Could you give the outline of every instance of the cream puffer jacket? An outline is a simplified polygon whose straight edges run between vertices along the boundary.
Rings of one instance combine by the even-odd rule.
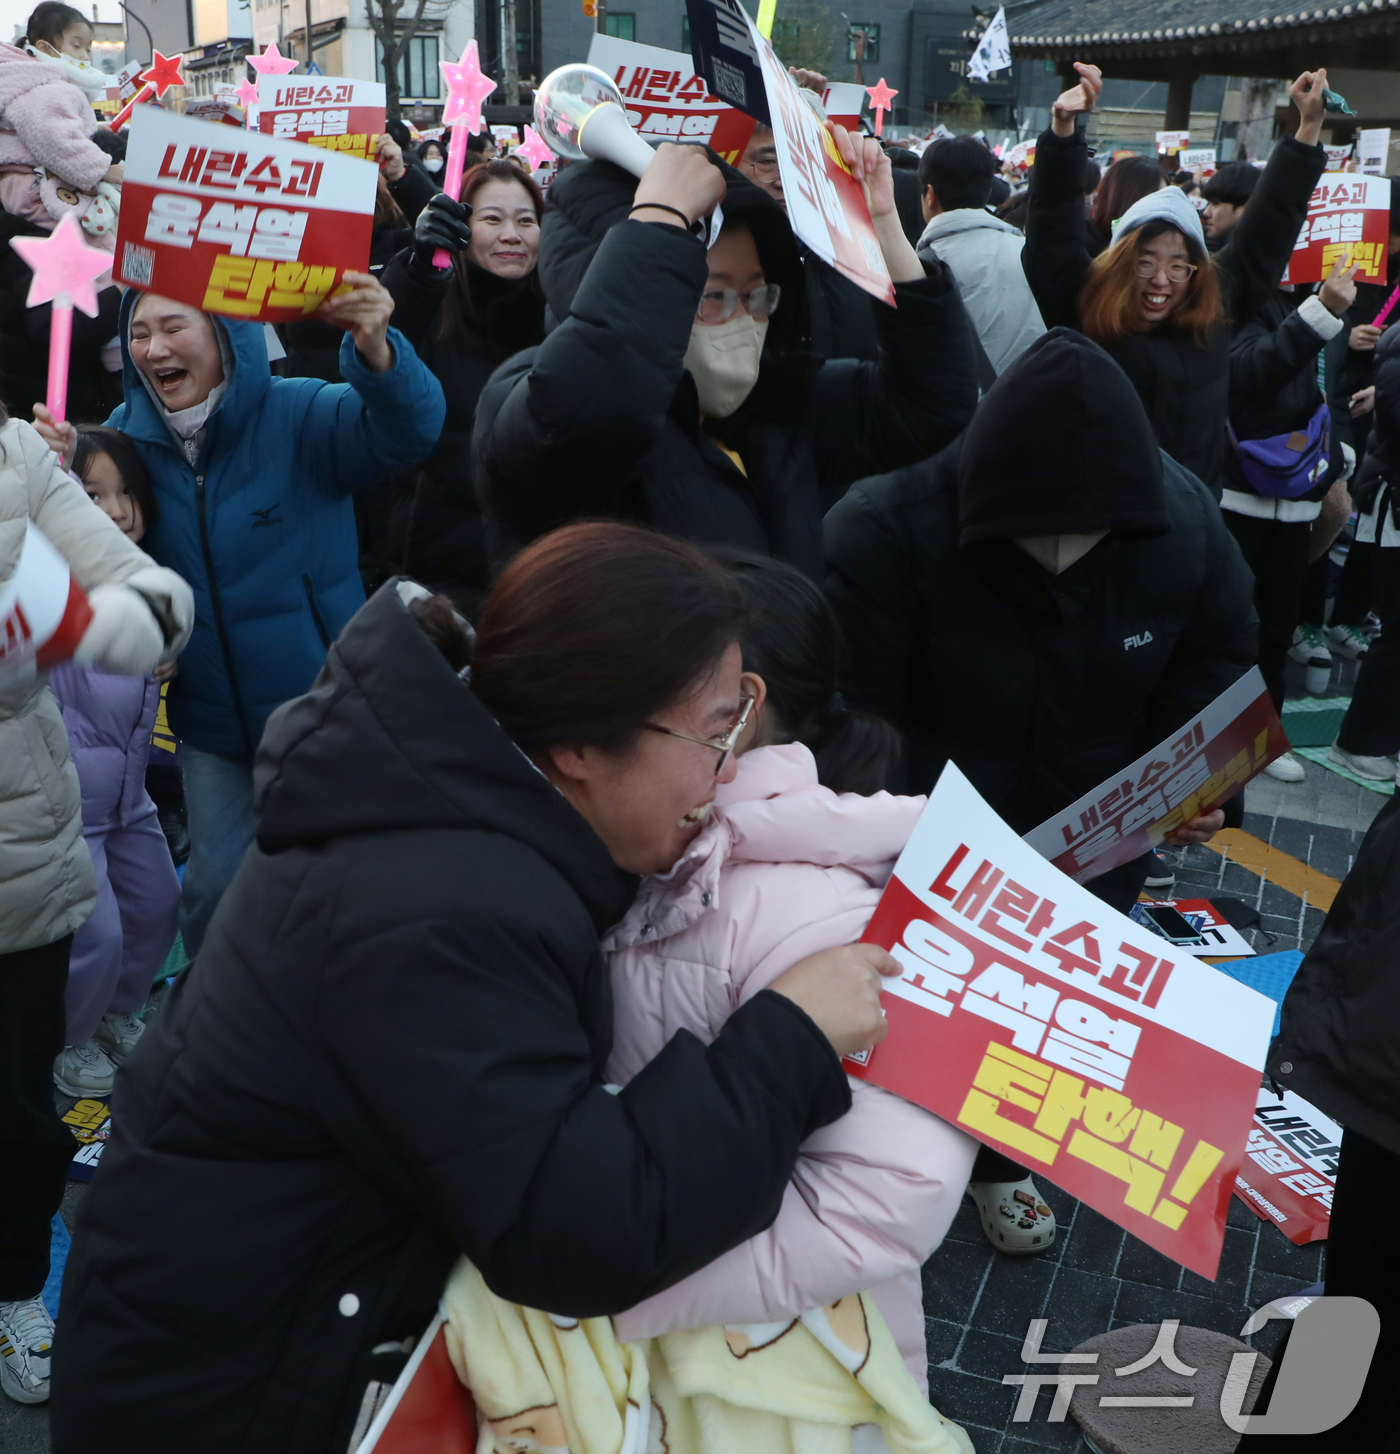
[[[838,795],[818,783],[815,759],[805,745],[762,747],[741,756],[735,781],[721,786],[706,826],[670,873],[644,879],[631,910],[604,940],[614,993],[614,1048],[606,1069],[610,1080],[625,1084],[683,1028],[709,1044],[730,1014],[807,954],[858,940],[926,801],[920,797]],[[853,1293],[870,1291],[919,1386],[927,1391],[927,1358],[919,1269],[946,1234],[966,1187],[977,1143],[945,1121],[873,1085],[854,1080],[852,1110],[805,1141],[777,1219],[771,1227],[674,1286],[613,1319],[621,1342],[694,1327],[782,1322]]]
[[[79,784],[57,703],[42,672],[26,679],[0,678],[0,955],[46,945],[74,931],[91,915],[97,900],[91,857],[83,840]],[[13,419],[0,426],[0,585],[9,580],[17,565],[30,520],[68,562],[73,578],[88,592],[99,586],[122,586],[140,594],[160,624],[170,659],[186,641],[194,609],[188,585],[176,574],[157,566],[96,507],[31,426]]]

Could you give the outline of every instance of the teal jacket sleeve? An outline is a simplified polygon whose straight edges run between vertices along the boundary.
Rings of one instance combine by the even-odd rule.
[[[384,373],[374,373],[365,364],[348,332],[340,348],[339,365],[345,384],[325,386],[316,391],[300,421],[296,444],[299,469],[320,488],[335,496],[344,496],[424,459],[438,442],[445,418],[445,401],[441,385],[400,331],[391,327],[387,336],[394,353],[394,365]]]

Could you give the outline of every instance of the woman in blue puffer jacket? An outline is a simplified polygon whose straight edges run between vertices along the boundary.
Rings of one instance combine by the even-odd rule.
[[[156,294],[127,292],[120,311],[125,403],[106,421],[134,441],[150,474],[160,517],[143,542],[148,553],[189,580],[196,600],[195,629],[169,693],[171,726],[181,742],[190,849],[183,882],[180,927],[188,955],[196,957],[212,914],[253,837],[253,755],[272,710],[311,688],[330,643],[363,603],[352,493],[428,456],[438,439],[446,412],[442,388],[401,333],[388,327],[393,300],[372,275],[346,273],[350,291],[327,300],[317,315],[346,329],[339,360],[344,384],[270,375],[263,324],[213,315]],[[40,406],[41,430],[68,458],[74,437],[70,426],[53,426]]]

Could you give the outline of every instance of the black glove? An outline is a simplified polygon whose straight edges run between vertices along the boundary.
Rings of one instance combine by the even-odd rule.
[[[470,245],[471,233],[468,223],[472,210],[471,205],[459,203],[441,192],[433,196],[419,214],[414,229],[414,253],[422,264],[432,268],[434,255],[440,248],[452,253],[465,250]]]

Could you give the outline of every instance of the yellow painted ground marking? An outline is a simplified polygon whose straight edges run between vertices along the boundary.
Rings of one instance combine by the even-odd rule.
[[[1240,829],[1224,829],[1216,834],[1206,847],[1255,874],[1325,912],[1330,910],[1341,882],[1312,868],[1300,860]]]

